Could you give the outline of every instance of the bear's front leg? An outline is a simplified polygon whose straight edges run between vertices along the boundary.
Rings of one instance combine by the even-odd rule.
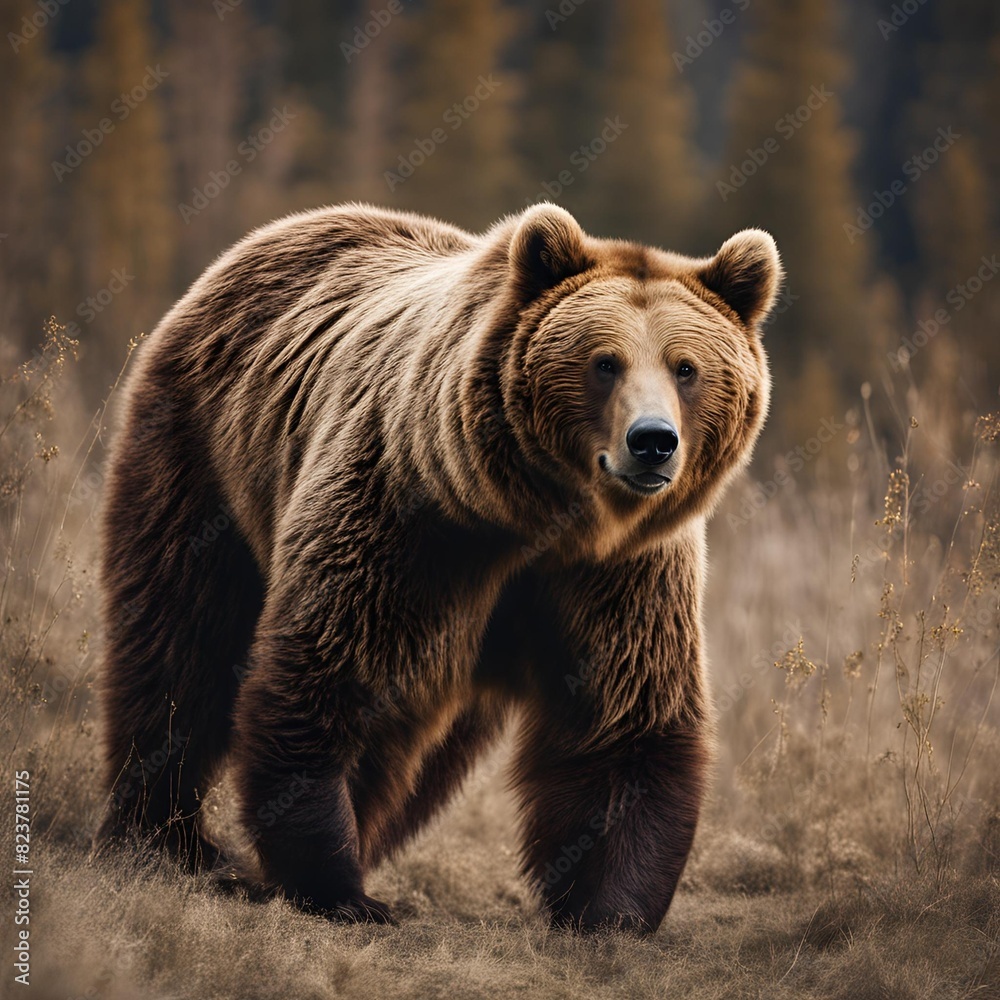
[[[254,665],[237,701],[235,760],[244,823],[259,859],[267,887],[279,889],[305,907],[342,920],[394,923],[388,906],[364,893],[358,827],[349,783],[352,769],[360,754],[358,694],[350,684],[310,683],[306,652],[292,639],[259,638],[252,659]]]
[[[522,808],[525,874],[539,887],[555,922],[588,929],[614,925],[651,933],[659,926],[670,904],[694,837],[710,753],[710,723],[704,687],[699,606],[701,593],[700,540],[693,530],[650,552],[601,563],[540,565],[524,582],[530,615],[523,615],[525,640],[533,645],[525,722],[514,777]]]
[[[591,750],[577,749],[586,741],[540,714],[525,729],[515,778],[522,805],[525,873],[540,889],[554,923],[589,931],[611,926],[646,933],[655,932],[668,909],[688,855],[697,823],[708,755],[704,737],[695,729],[680,726],[632,738],[619,737],[613,745]]]

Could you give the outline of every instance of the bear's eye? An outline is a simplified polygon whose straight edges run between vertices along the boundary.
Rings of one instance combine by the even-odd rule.
[[[687,361],[683,361],[678,367],[676,373],[678,379],[684,381],[690,380],[695,374],[695,369],[693,365]]]
[[[618,365],[615,358],[609,355],[604,355],[597,358],[595,363],[598,371],[607,375],[613,375],[617,373],[618,369]]]

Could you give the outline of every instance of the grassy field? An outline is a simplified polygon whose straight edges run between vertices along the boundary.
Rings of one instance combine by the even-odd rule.
[[[0,528],[5,560],[0,602],[0,745],[10,797],[0,837],[7,859],[14,858],[13,772],[29,770],[31,794],[30,996],[51,998],[616,997],[1000,998],[1000,701],[994,698],[999,665],[1000,526],[996,452],[1000,420],[949,412],[914,391],[895,404],[897,432],[888,451],[878,445],[867,388],[855,407],[789,441],[771,434],[754,474],[736,485],[712,525],[708,627],[719,736],[718,760],[710,799],[680,891],[658,935],[644,941],[613,934],[585,939],[547,929],[533,894],[516,874],[516,831],[503,777],[506,746],[484,761],[462,796],[410,849],[375,875],[370,891],[394,904],[399,928],[347,927],[303,915],[281,900],[260,904],[216,895],[204,880],[182,876],[166,861],[124,857],[88,861],[89,842],[101,808],[93,682],[100,666],[92,528],[100,493],[106,414],[81,418],[72,383],[72,346],[54,326],[36,358],[4,384],[0,424]],[[207,804],[219,837],[238,845],[232,793],[224,780]],[[14,995],[14,924],[4,916],[0,996]]]

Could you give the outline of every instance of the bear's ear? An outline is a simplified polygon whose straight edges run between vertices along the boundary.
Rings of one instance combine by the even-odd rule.
[[[523,301],[528,301],[567,278],[582,272],[591,264],[585,249],[584,233],[575,218],[567,211],[551,203],[540,203],[529,208],[522,214],[510,244],[508,258],[512,281]]]
[[[725,242],[715,256],[698,271],[698,276],[704,285],[723,299],[737,314],[747,327],[754,328],[764,319],[773,306],[783,275],[783,270],[775,242],[769,234],[759,229],[747,229],[738,233]]]

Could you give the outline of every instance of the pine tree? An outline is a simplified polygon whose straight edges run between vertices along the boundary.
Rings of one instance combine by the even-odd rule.
[[[3,370],[10,373],[39,342],[43,321],[55,311],[64,323],[77,300],[60,293],[71,283],[71,271],[57,236],[66,205],[49,161],[59,141],[56,123],[64,112],[59,97],[64,83],[61,65],[50,54],[51,25],[23,27],[32,11],[14,0],[0,0],[0,19],[5,27],[4,52],[0,60],[0,90],[5,96],[7,140],[0,144],[0,322]]]
[[[400,124],[383,175],[389,204],[445,216],[458,224],[481,229],[512,208],[523,185],[513,140],[515,129],[514,108],[521,91],[521,76],[504,58],[517,21],[511,11],[496,0],[427,0],[424,9],[407,16],[407,68],[399,76]]]
[[[945,369],[939,344],[951,340],[948,356],[966,388],[962,404],[992,405],[1000,378],[1000,341],[995,332],[1000,321],[1000,279],[992,271],[991,259],[1000,246],[1000,200],[988,166],[997,164],[997,86],[1000,82],[1000,11],[987,0],[962,0],[953,8],[928,12],[937,17],[937,34],[923,51],[922,95],[909,107],[903,139],[911,153],[919,155],[920,174],[913,180],[907,203],[919,253],[919,295],[916,301],[917,319],[925,322],[940,309],[949,317],[939,333],[911,361],[917,381],[935,377]]]
[[[104,353],[106,362],[118,358],[127,339],[153,326],[173,295],[174,248],[180,221],[171,175],[169,151],[164,139],[162,104],[165,84],[174,70],[158,60],[149,0],[106,0],[99,12],[95,45],[87,54],[84,70],[86,105],[78,121],[78,137],[93,137],[92,149],[66,180],[72,194],[75,239],[82,252],[82,285],[99,306],[84,315],[83,350],[90,355]]]
[[[280,147],[291,175],[279,178],[288,208],[361,199],[375,199],[386,191],[380,180],[384,157],[371,151],[379,132],[388,127],[384,120],[361,119],[371,111],[380,119],[393,104],[391,81],[379,74],[414,7],[408,0],[400,13],[391,15],[385,24],[378,24],[372,13],[375,8],[384,22],[387,15],[387,4],[364,4],[362,0],[333,4],[320,0],[300,0],[294,4],[256,9],[262,25],[261,40],[269,35],[268,48],[280,51],[280,78],[270,80],[266,90],[269,95],[280,90],[297,115],[292,133],[282,139]],[[269,194],[254,178],[255,202]],[[257,167],[271,169],[277,158],[269,156]],[[278,178],[270,177],[272,189]],[[366,175],[375,173],[374,182]]]
[[[406,26],[400,23],[410,12],[399,13],[362,49],[352,53],[348,68],[347,133],[350,139],[342,144],[345,149],[344,172],[348,199],[382,203],[389,200],[389,192],[383,174],[394,150],[390,134],[395,122],[395,109],[393,99],[393,72]]]
[[[524,163],[525,187],[514,208],[543,200],[558,202],[578,217],[586,229],[612,232],[614,223],[605,188],[592,179],[600,177],[599,160],[590,160],[590,145],[604,126],[597,93],[602,81],[594,68],[600,66],[604,55],[607,11],[598,6],[584,4],[563,15],[554,1],[544,11],[536,10],[524,28],[529,37],[526,51],[525,88],[519,115],[519,151]]]
[[[259,71],[260,47],[254,45],[256,31],[252,11],[245,7],[229,12],[222,22],[210,6],[180,4],[170,8],[171,40],[163,59],[170,72],[170,88],[164,94],[177,201],[193,209],[179,211],[178,244],[179,288],[185,287],[217,253],[244,233],[248,220],[239,217],[237,196],[241,175],[227,169],[234,161],[242,172],[246,160],[238,152],[242,125],[249,119],[248,94],[251,74]],[[206,206],[193,214],[197,193],[226,177],[226,188]]]
[[[837,25],[825,0],[757,0],[746,14],[752,18],[743,56],[730,83],[730,141],[716,185],[719,225],[725,232],[751,225],[765,228],[775,236],[787,270],[784,309],[767,332],[767,343],[776,377],[776,410],[807,409],[809,399],[830,398],[830,390],[852,399],[861,381],[872,378],[880,345],[874,343],[875,325],[868,311],[867,277],[874,233],[856,229],[862,200],[852,188],[851,169],[858,142],[843,122],[841,95],[847,72],[836,41]],[[789,381],[809,369],[808,385],[799,386],[800,402],[793,401]]]
[[[968,273],[970,262],[988,249],[995,234],[996,211],[1000,200],[987,176],[985,165],[989,142],[996,142],[997,121],[990,116],[989,102],[996,99],[985,86],[992,70],[994,84],[998,77],[991,46],[1000,36],[1000,11],[988,0],[962,0],[948,11],[934,10],[927,12],[937,20],[937,34],[922,50],[921,96],[908,108],[902,140],[908,153],[918,155],[940,137],[939,129],[949,135],[946,147],[918,160],[920,174],[912,180],[913,197],[908,203],[921,249],[921,286],[931,285],[941,294]]]
[[[593,165],[589,182],[600,185],[608,210],[605,224],[609,235],[628,237],[678,250],[688,248],[704,192],[698,169],[698,159],[692,140],[693,102],[674,62],[672,42],[663,4],[657,0],[637,0],[616,6],[610,29],[606,63],[598,95],[596,139],[606,118],[621,123],[626,128]]]

